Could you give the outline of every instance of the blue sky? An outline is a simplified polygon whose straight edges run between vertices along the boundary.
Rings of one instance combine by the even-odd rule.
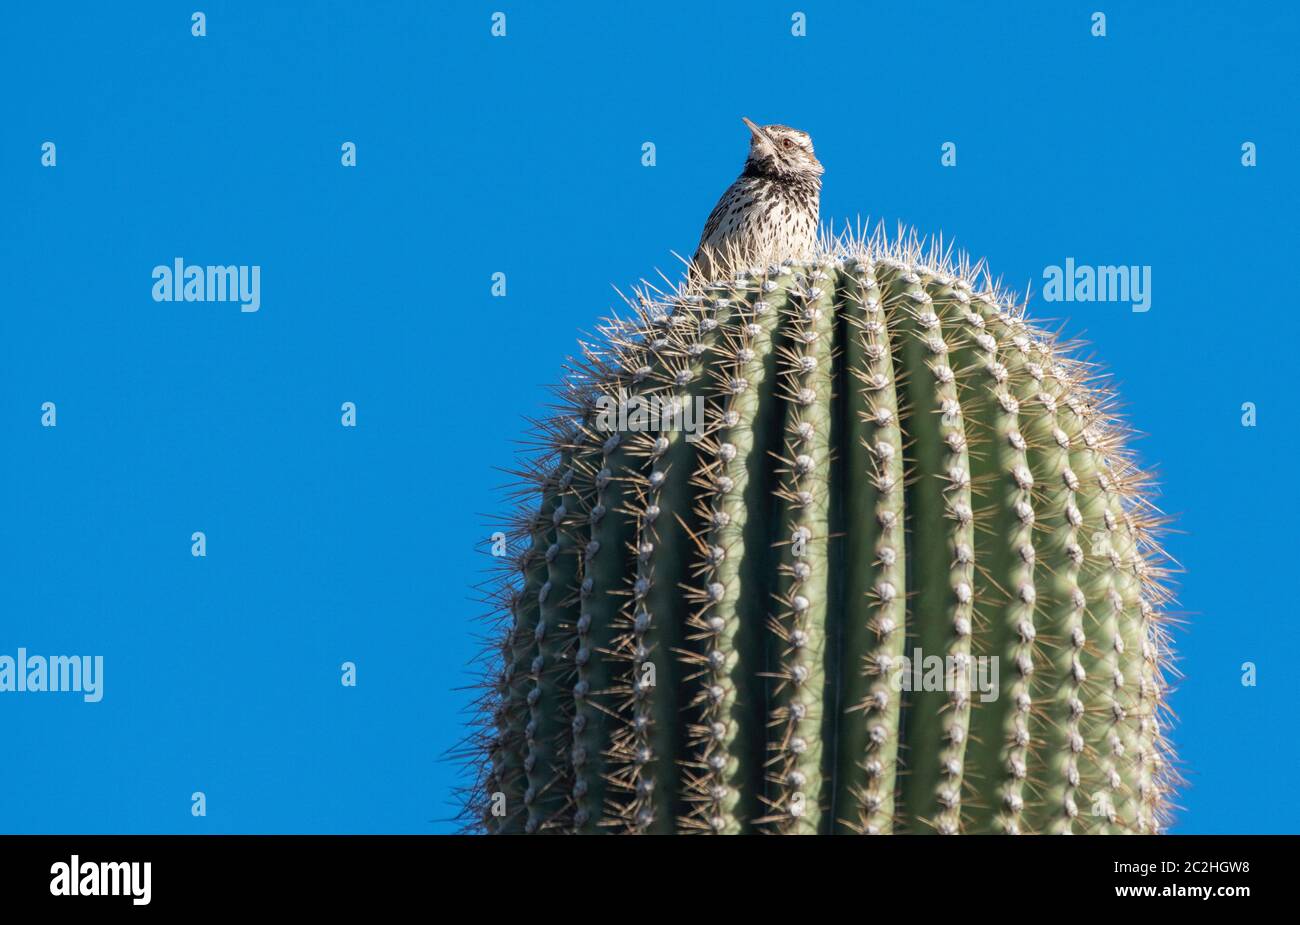
[[[1182,565],[1177,744],[1189,780],[1175,832],[1299,832],[1295,599],[1284,478],[1296,448],[1293,362],[1269,311],[1286,311],[1294,234],[1298,14],[1291,5],[1002,3],[315,4],[194,2],[24,5],[8,10],[0,48],[0,201],[9,220],[0,225],[7,303],[0,315],[0,651],[103,654],[106,697],[98,705],[55,695],[0,696],[0,832],[446,832],[457,768],[441,756],[459,737],[475,640],[481,542],[525,415],[536,413],[578,335],[615,304],[613,289],[677,264],[745,155],[743,116],[809,130],[826,169],[823,219],[873,218],[952,236],[1015,288],[1041,291],[1043,267],[1065,262],[1151,266],[1151,311],[1111,303],[1031,304],[1030,313],[1087,338],[1117,379],[1179,531],[1167,545]],[[261,308],[152,301],[152,268],[179,257],[195,262],[261,266]],[[356,402],[359,427],[339,427],[341,402]],[[42,402],[57,403],[58,428],[39,427]],[[507,37],[489,36],[493,11],[507,13]],[[344,660],[358,664],[356,688],[338,683]],[[1242,402],[1257,403],[1258,427],[1241,427]],[[207,13],[207,36],[190,35],[193,9]],[[1107,13],[1107,36],[1090,36],[1090,14]],[[57,167],[40,166],[42,142],[56,142]],[[357,167],[340,166],[342,142],[356,142]],[[207,534],[207,557],[190,556],[193,531]],[[807,36],[791,36],[792,11],[807,13]],[[1258,167],[1240,165],[1244,141],[1257,144]],[[192,792],[207,794],[208,816],[191,816]],[[495,271],[507,273],[507,298],[488,291]],[[945,141],[957,144],[957,167],[939,165]],[[1258,686],[1241,685],[1245,661],[1258,668]],[[640,164],[645,141],[656,144],[656,167]]]

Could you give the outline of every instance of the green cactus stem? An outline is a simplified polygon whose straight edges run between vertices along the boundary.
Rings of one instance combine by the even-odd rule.
[[[466,801],[472,827],[494,833],[955,834],[1157,833],[1167,826],[1177,776],[1166,737],[1167,573],[1148,481],[1134,463],[1112,394],[1071,346],[1028,324],[1020,306],[989,284],[987,274],[909,236],[893,244],[878,235],[834,241],[808,262],[741,268],[722,280],[663,293],[646,287],[571,367],[557,417],[541,427],[541,454],[525,469],[524,506],[511,535],[516,547],[493,596],[504,605],[472,751],[479,773]]]

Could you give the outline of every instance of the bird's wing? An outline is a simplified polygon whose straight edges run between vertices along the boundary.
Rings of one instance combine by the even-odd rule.
[[[729,206],[731,197],[729,188],[720,198],[707,219],[701,234],[698,247],[701,247],[712,238],[720,226]]]
[[[721,197],[710,214],[705,224],[694,256],[692,260],[698,271],[705,276],[711,275],[712,271],[713,253],[716,243],[712,240],[721,226],[724,218],[731,205],[731,189],[728,189]]]

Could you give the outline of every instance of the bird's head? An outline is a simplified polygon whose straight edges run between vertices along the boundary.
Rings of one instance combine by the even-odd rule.
[[[817,178],[825,171],[815,155],[811,139],[807,132],[778,124],[760,126],[745,117],[744,122],[752,134],[746,168],[746,172],[780,179]]]

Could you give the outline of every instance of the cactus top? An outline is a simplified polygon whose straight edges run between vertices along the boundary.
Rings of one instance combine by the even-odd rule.
[[[518,552],[504,563],[491,597],[502,616],[470,752],[478,772],[466,802],[472,823],[493,832],[916,833],[1154,833],[1166,826],[1176,775],[1166,735],[1167,587],[1157,514],[1106,385],[1066,345],[1026,323],[1021,309],[967,263],[908,239],[890,242],[845,238],[803,262],[735,269],[708,286],[636,293],[632,318],[606,324],[606,339],[572,362],[558,415],[540,427],[540,455],[526,465],[510,535]]]

